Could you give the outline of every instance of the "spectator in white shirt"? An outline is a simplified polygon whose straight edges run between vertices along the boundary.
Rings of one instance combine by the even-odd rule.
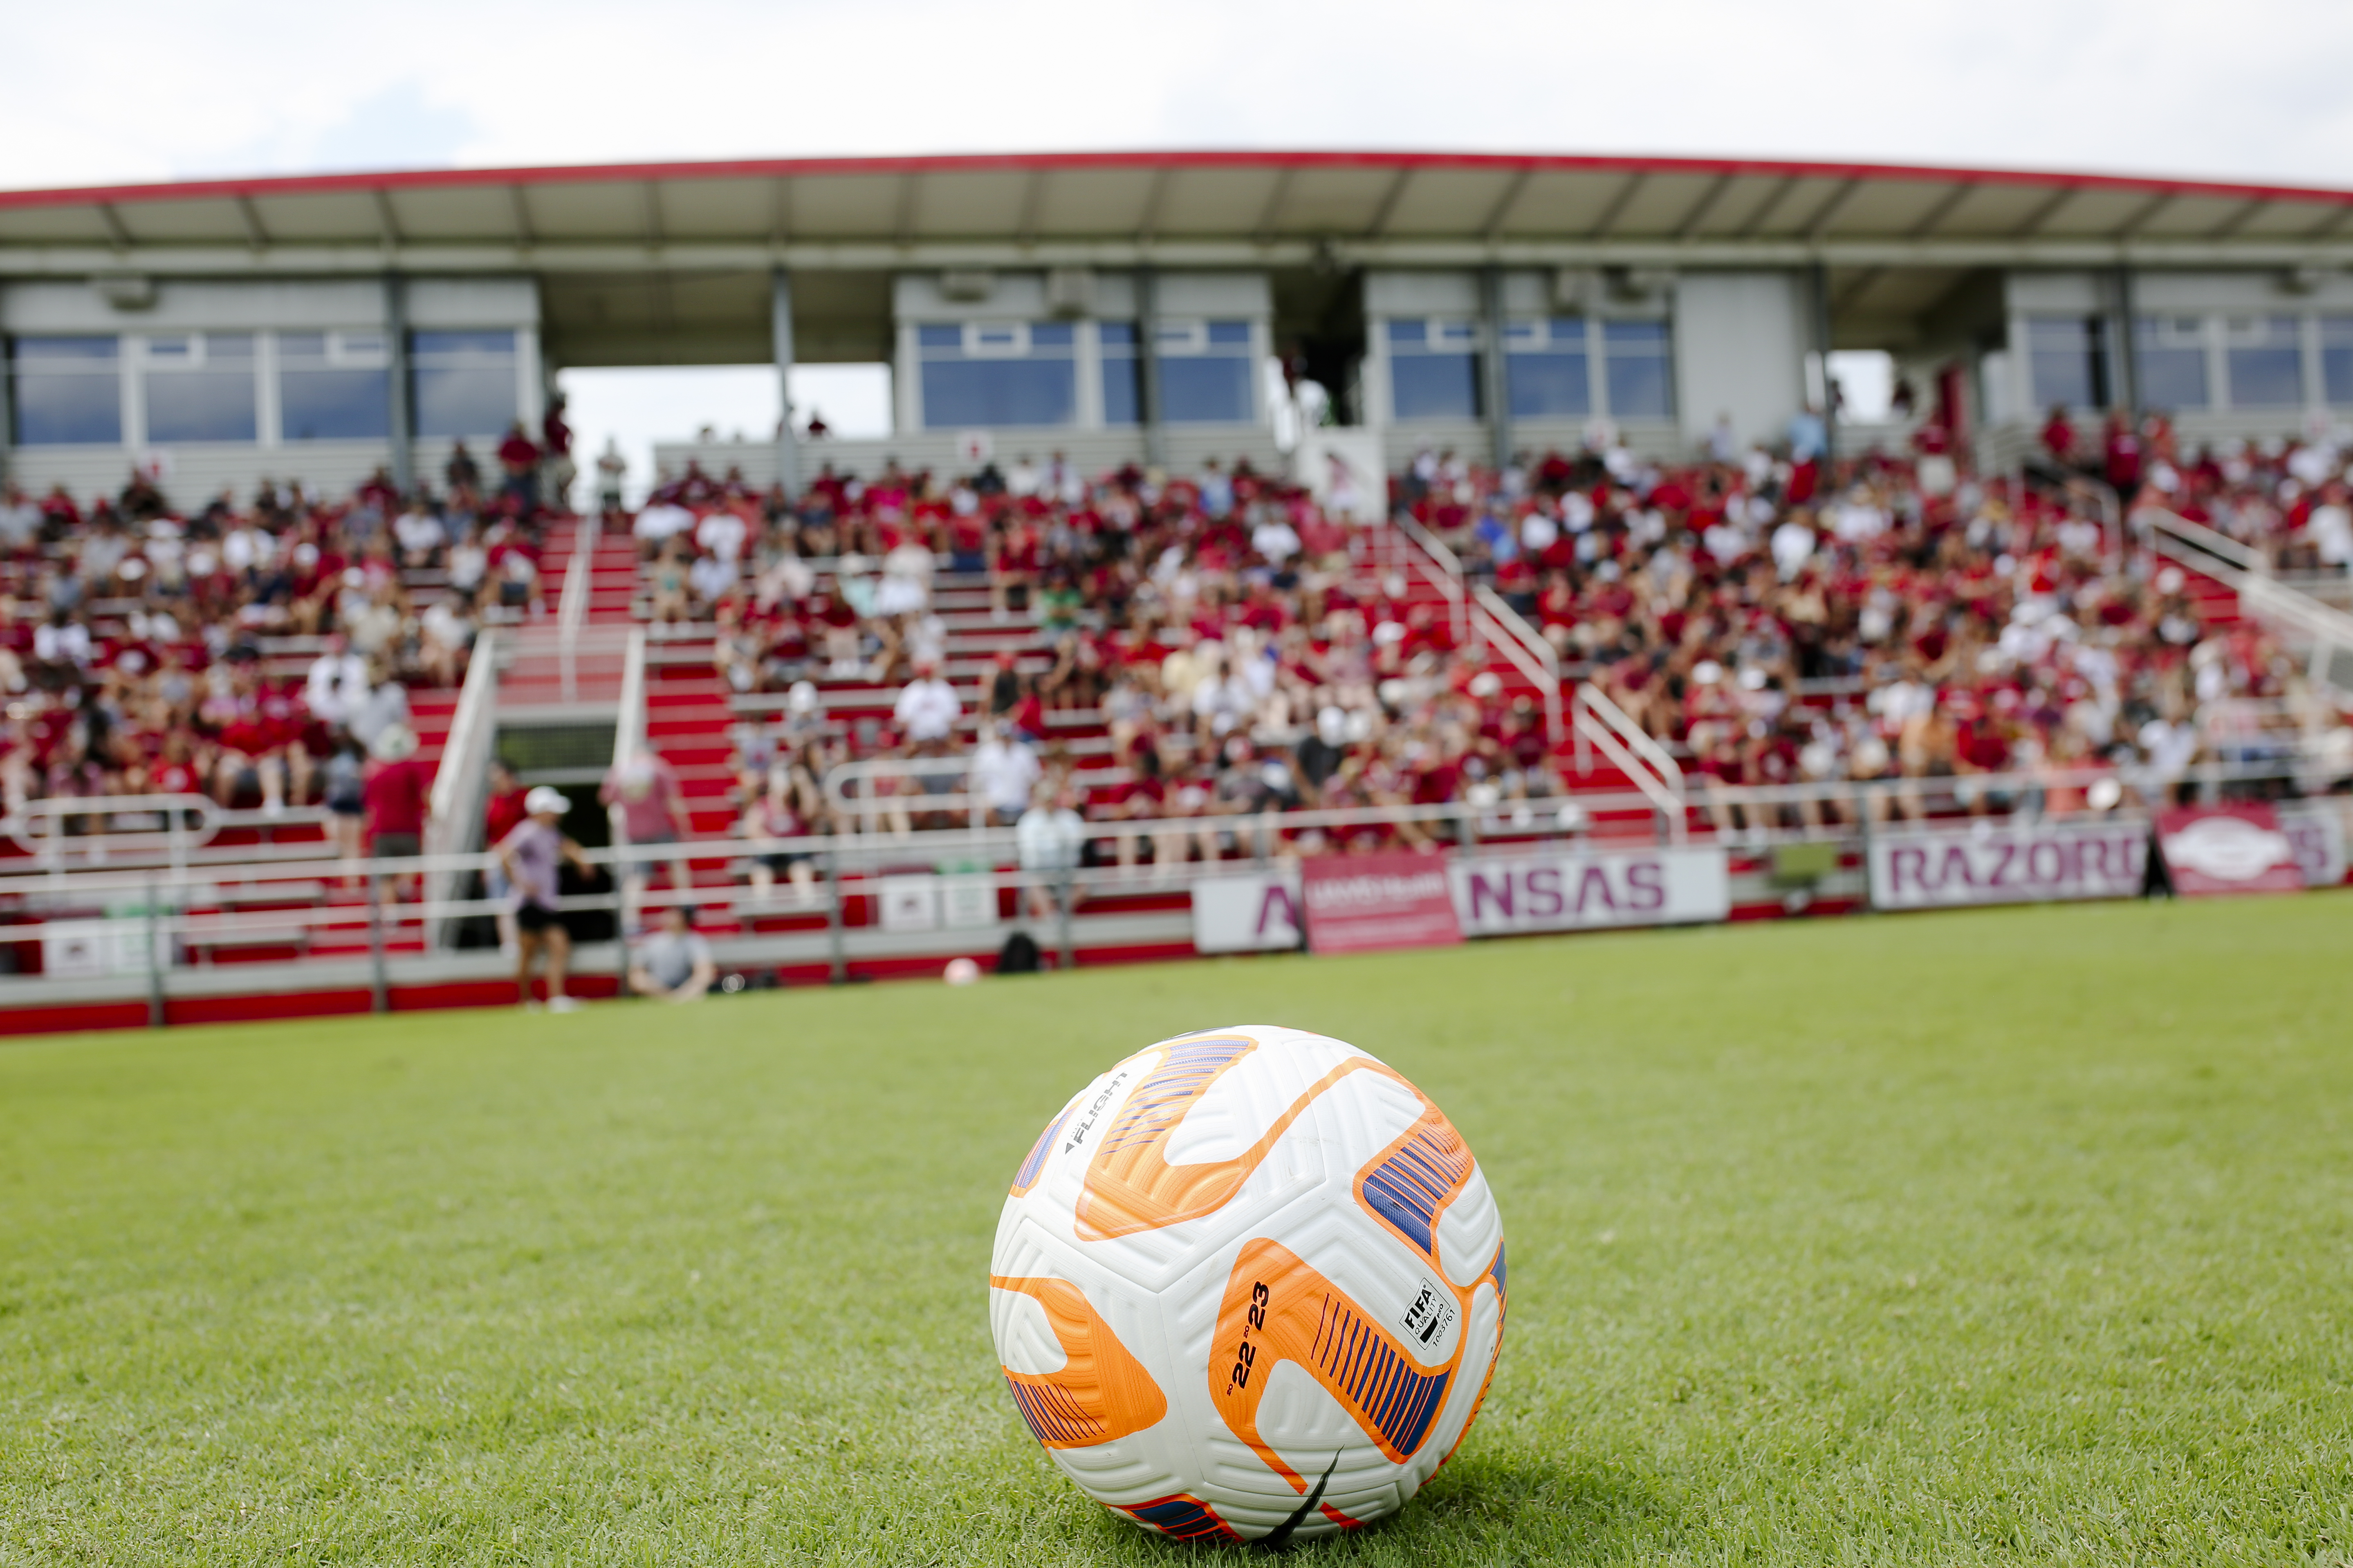
[[[32,502],[17,486],[11,484],[0,492],[0,547],[11,552],[20,552],[29,548],[37,536],[43,519],[39,507]]]
[[[346,637],[339,633],[329,636],[326,649],[312,662],[307,673],[304,690],[305,702],[313,717],[331,728],[344,725],[370,694],[366,660],[350,650]]]
[[[1252,549],[1262,558],[1279,569],[1298,553],[1301,548],[1300,537],[1289,522],[1279,513],[1271,513],[1254,528],[1251,536]]]
[[[1011,825],[1020,817],[1041,774],[1041,767],[1030,747],[1009,739],[994,721],[984,724],[981,741],[973,752],[969,765],[971,789],[982,797],[996,826]]]
[[[641,554],[649,559],[659,553],[661,546],[673,536],[691,531],[696,526],[693,513],[685,508],[670,503],[656,503],[641,510],[632,525],[631,533],[639,542]]]
[[[745,521],[733,511],[722,510],[706,516],[694,529],[695,542],[702,551],[733,565],[740,561],[749,531]]]
[[[1042,921],[1053,914],[1057,883],[1078,868],[1086,833],[1085,823],[1075,809],[1075,795],[1066,788],[1058,795],[1044,784],[1036,788],[1033,803],[1016,825],[1017,851],[1022,870],[1042,877],[1028,889],[1030,918]]]
[[[916,679],[902,689],[893,708],[894,718],[909,741],[917,743],[947,739],[961,715],[961,704],[953,687],[938,675],[937,666],[928,661],[916,665]]]

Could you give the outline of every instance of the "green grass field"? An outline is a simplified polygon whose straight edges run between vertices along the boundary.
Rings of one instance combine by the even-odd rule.
[[[1455,1462],[1395,1521],[1296,1553],[1308,1563],[2353,1562],[2353,1024],[2346,958],[2353,903],[2339,895],[2189,906],[2020,910],[1515,942],[1398,957],[1204,963],[985,983],[791,992],[558,1016],[472,1014],[38,1041],[0,1047],[0,1563],[1208,1563],[1113,1520],[1055,1473],[1015,1415],[988,1346],[984,1279],[1004,1185],[1048,1114],[1117,1055],[1181,1028],[1283,1021],[1353,1038],[1408,1072],[1444,1106],[1486,1164],[1511,1239],[1512,1319],[1493,1397]]]

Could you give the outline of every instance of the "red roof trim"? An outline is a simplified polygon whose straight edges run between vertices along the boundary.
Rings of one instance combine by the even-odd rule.
[[[1665,157],[1547,155],[1380,152],[1196,151],[831,158],[438,170],[203,180],[97,187],[0,191],[0,210],[113,204],[592,183],[1074,170],[1158,169],[1336,168],[1504,170],[1926,181],[2353,205],[2353,190],[2021,170],[1989,170],[1936,166]]]

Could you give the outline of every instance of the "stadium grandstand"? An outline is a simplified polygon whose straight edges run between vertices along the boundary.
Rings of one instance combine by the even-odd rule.
[[[2169,806],[2260,805],[2312,883],[2342,881],[2353,752],[2353,193],[1943,169],[1590,158],[1220,153],[915,159],[419,173],[0,194],[0,326],[8,349],[0,518],[1,1031],[514,1000],[514,880],[540,873],[496,851],[549,789],[580,857],[544,899],[572,939],[575,995],[623,989],[631,942],[688,907],[732,984],[925,972],[1026,935],[1060,964],[1296,943],[1296,933],[1211,941],[1203,887],[1294,885],[1303,863],[1354,854],[1704,853],[1725,889],[1712,918],[1839,912],[1872,902],[1873,838],[2148,822]],[[664,443],[653,493],[632,510],[579,468],[553,379],[562,367],[751,362],[888,363],[896,428],[851,440],[782,422],[772,441]],[[1885,420],[1843,418],[1828,356],[1856,348],[1894,356],[1898,391]],[[1321,387],[1315,423],[1285,426],[1276,388]]]

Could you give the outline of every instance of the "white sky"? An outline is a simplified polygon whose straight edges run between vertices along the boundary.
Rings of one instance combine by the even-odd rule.
[[[1645,5],[1376,0],[1196,0],[1179,6],[1130,0],[871,0],[855,6],[800,0],[585,0],[561,7],[430,0],[373,7],[128,0],[86,7],[19,2],[5,8],[8,68],[0,99],[0,188],[229,174],[750,156],[1192,147],[1444,149],[1784,156],[2145,173],[2325,184],[2353,184],[2353,4],[2339,0],[1652,0]],[[759,424],[759,411],[716,376],[649,379],[663,433]]]

